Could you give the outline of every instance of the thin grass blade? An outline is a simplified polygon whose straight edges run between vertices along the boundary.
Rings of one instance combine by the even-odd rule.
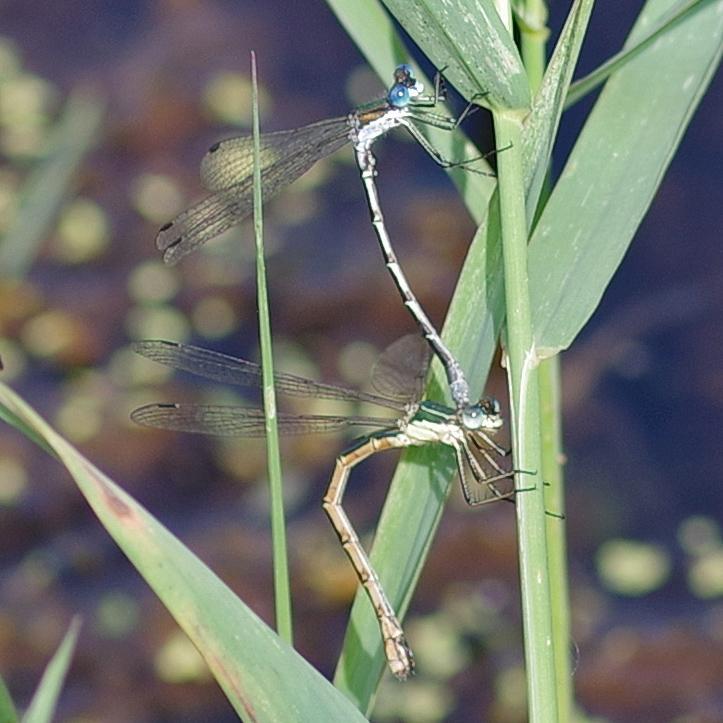
[[[263,236],[263,197],[256,55],[252,50],[251,57],[252,101],[253,111],[253,209],[256,255],[257,302],[259,319],[259,334],[261,354],[262,380],[270,503],[270,518],[272,534],[276,624],[280,637],[291,645],[293,641],[292,615],[282,477],[276,398],[274,384],[274,372]]]
[[[674,26],[683,21],[691,14],[701,10],[707,5],[717,0],[684,0],[673,7],[653,25],[643,37],[635,40],[634,45],[627,44],[623,50],[613,56],[591,73],[572,84],[569,89],[565,101],[565,108],[570,107],[605,82],[610,76],[637,56],[659,37],[670,31]]]
[[[50,723],[55,717],[57,705],[75,649],[80,628],[80,620],[77,616],[72,621],[66,634],[58,649],[46,668],[28,709],[22,719],[23,723]]]
[[[0,723],[18,723],[19,718],[11,697],[4,680],[0,676]]]
[[[548,173],[550,160],[568,88],[577,63],[595,0],[576,0],[573,4],[539,88],[535,94],[531,112],[524,122],[523,150],[527,196],[526,210],[528,226],[532,224],[543,184]]]
[[[85,156],[95,146],[103,119],[105,103],[100,97],[81,89],[73,92],[67,100],[63,114],[49,140],[49,148],[46,156],[29,177],[22,192],[17,216],[0,240],[0,277],[16,277],[24,275],[33,263],[70,189],[73,177]]]

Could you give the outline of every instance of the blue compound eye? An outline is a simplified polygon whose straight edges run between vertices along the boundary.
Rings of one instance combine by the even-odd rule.
[[[395,76],[402,78],[413,78],[414,72],[410,64],[400,64],[395,70]]]
[[[482,425],[484,421],[484,412],[478,404],[468,406],[463,410],[462,415],[463,425],[468,429],[479,429]]]
[[[405,86],[401,84],[395,84],[390,90],[387,97],[387,100],[390,105],[394,107],[404,107],[409,104],[410,98],[409,89]]]

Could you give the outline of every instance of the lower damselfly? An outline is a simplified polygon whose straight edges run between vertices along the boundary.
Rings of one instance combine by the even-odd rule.
[[[267,200],[307,171],[318,161],[350,143],[354,148],[384,261],[408,309],[435,353],[443,364],[455,405],[460,409],[470,404],[469,387],[461,368],[425,313],[413,292],[394,253],[384,222],[374,180],[376,170],[371,145],[395,127],[404,127],[434,160],[443,167],[460,166],[490,176],[486,171],[470,168],[470,164],[481,157],[454,163],[442,157],[417,127],[418,123],[451,131],[457,128],[460,120],[429,111],[443,99],[442,84],[437,80],[433,95],[424,95],[424,85],[414,77],[412,67],[404,63],[395,70],[393,84],[385,97],[354,110],[346,116],[325,120],[295,129],[264,134],[260,138],[260,155],[262,195]],[[202,184],[213,193],[161,227],[155,242],[166,263],[173,264],[202,245],[248,217],[253,210],[253,136],[245,135],[214,143],[201,162]]]
[[[277,414],[280,433],[299,434],[336,431],[366,426],[374,431],[357,440],[337,458],[331,480],[323,499],[323,506],[355,571],[371,602],[379,623],[384,651],[391,672],[399,679],[405,679],[414,671],[414,659],[396,614],[341,504],[351,469],[372,455],[385,450],[436,444],[446,445],[454,450],[463,494],[470,506],[512,497],[511,472],[504,469],[496,459],[507,454],[492,438],[503,425],[498,402],[486,397],[462,411],[427,400],[421,401],[425,374],[432,354],[419,335],[407,335],[391,345],[379,358],[372,373],[373,392],[362,392],[285,373],[275,373],[274,380],[276,391],[281,394],[376,405],[394,411],[395,417]],[[157,403],[136,408],[130,415],[140,425],[163,429],[220,436],[258,437],[265,435],[264,410],[249,407],[193,404]],[[135,342],[132,349],[146,358],[214,381],[254,388],[262,386],[262,371],[258,364],[194,346],[157,340]]]

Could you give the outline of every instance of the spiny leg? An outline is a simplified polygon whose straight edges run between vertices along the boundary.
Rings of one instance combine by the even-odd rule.
[[[480,430],[469,436],[476,449],[480,452],[487,462],[497,473],[499,474],[487,479],[492,482],[510,477],[517,474],[536,474],[535,472],[527,470],[516,469],[506,470],[500,466],[485,447],[486,446],[490,447],[498,456],[507,457],[511,454],[511,450],[507,450],[498,445],[492,438]],[[526,490],[518,488],[517,492]]]
[[[473,506],[474,502],[474,499],[471,493],[471,489],[465,471],[465,461],[461,446],[457,444],[453,445],[455,453],[459,477],[464,497],[468,505]]]
[[[414,671],[414,657],[407,643],[400,623],[382,587],[380,580],[360,542],[354,529],[342,506],[342,502],[347,480],[353,467],[368,457],[380,451],[406,445],[402,434],[394,436],[371,437],[338,457],[332,478],[323,500],[323,508],[329,518],[352,565],[371,602],[378,620],[385,654],[391,672],[400,680],[406,680]]]
[[[485,449],[473,438],[476,447],[485,460],[498,474],[494,479],[499,479],[510,476],[515,473],[516,470],[506,470],[499,465],[489,452]]]
[[[489,464],[499,474],[491,476],[486,475],[470,450],[464,445],[460,445],[457,456],[465,499],[470,506],[477,506],[493,500],[492,498],[477,500],[471,499],[468,493],[469,486],[463,473],[463,467],[460,463],[462,448],[476,479],[481,474],[480,480],[494,493],[496,499],[502,499],[512,502],[518,493],[535,490],[535,486],[529,487],[516,487],[508,492],[501,492],[494,483],[500,480],[508,479],[516,475],[535,475],[534,471],[516,469],[504,470],[496,461],[475,436],[469,436],[476,448]],[[477,433],[492,446],[494,450],[504,456],[510,453],[497,445],[487,435],[478,431]],[[545,514],[558,519],[565,519],[565,515],[545,510]],[[543,486],[549,486],[549,483],[543,481]]]
[[[497,465],[484,450],[480,449],[485,458],[499,474],[491,476],[487,475],[465,442],[459,442],[454,445],[463,493],[466,501],[471,506],[478,506],[496,500],[510,500],[514,495],[514,490],[507,492],[500,491],[494,483],[500,480],[507,479],[514,475],[514,471],[506,471]],[[493,496],[480,499],[476,499],[472,493],[465,472],[465,461],[471,470],[476,482],[486,487],[492,492]]]
[[[491,437],[481,430],[475,430],[475,431],[471,438],[477,448],[481,451],[483,451],[482,443],[476,438],[479,437],[484,444],[489,447],[501,457],[508,457],[511,451],[502,447],[494,441]],[[502,471],[500,468],[493,464],[498,471]]]
[[[429,156],[442,168],[454,168],[461,167],[470,172],[480,175],[491,177],[496,177],[496,173],[480,169],[468,168],[471,164],[484,159],[496,151],[492,151],[486,154],[459,161],[451,161],[440,154],[430,143],[410,119],[428,125],[446,130],[455,130],[455,119],[446,119],[441,116],[437,118],[410,112],[408,118],[400,121]],[[451,125],[442,125],[447,121]]]

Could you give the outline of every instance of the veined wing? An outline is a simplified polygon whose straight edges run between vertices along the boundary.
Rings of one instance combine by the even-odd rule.
[[[258,364],[224,354],[199,347],[173,342],[158,340],[148,340],[133,343],[132,348],[139,354],[147,358],[173,368],[189,372],[214,381],[241,386],[257,388],[262,385],[262,370]],[[336,385],[323,383],[292,374],[278,372],[273,375],[277,392],[293,396],[318,398],[356,402],[368,402],[400,412],[404,412],[404,405],[397,400],[374,394],[360,392]]]
[[[295,162],[302,166],[308,162],[307,156],[312,158],[311,162],[291,180],[301,175],[316,161],[336,151],[348,142],[350,129],[346,116],[321,121],[299,128],[269,133],[260,135],[260,160],[262,172],[273,167],[291,156],[296,156]],[[249,134],[214,143],[201,161],[201,177],[203,185],[210,191],[226,190],[253,174],[253,136]]]
[[[371,382],[376,392],[385,397],[397,400],[400,404],[417,401],[421,398],[424,387],[424,382],[431,360],[431,349],[420,333],[403,336],[384,350],[377,360],[372,370]]]
[[[139,425],[169,430],[220,436],[261,437],[265,435],[265,419],[263,410],[259,409],[230,406],[185,404],[151,404],[134,409],[130,418]],[[363,426],[379,429],[394,428],[394,420],[372,417],[353,417],[326,415],[297,415],[280,413],[277,417],[279,431],[283,434],[291,435],[330,432]]]
[[[249,149],[250,135],[220,143],[207,153],[202,166],[203,181],[215,192],[182,213],[161,228],[156,237],[157,248],[164,252],[163,259],[168,264],[174,264],[203,244],[241,222],[253,212],[253,157],[243,158]],[[348,127],[345,117],[322,122],[293,131],[285,131],[265,136],[276,140],[266,143],[261,172],[262,192],[265,201],[302,175],[323,157],[332,153],[348,142]],[[324,133],[314,147],[310,147],[310,128],[320,128]],[[286,140],[286,146],[281,146],[281,135]]]

